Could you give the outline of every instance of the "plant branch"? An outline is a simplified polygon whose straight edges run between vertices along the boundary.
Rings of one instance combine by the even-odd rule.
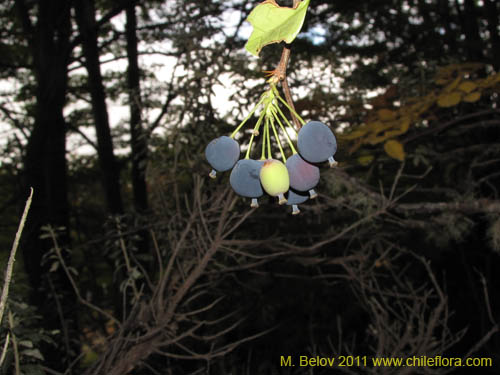
[[[0,323],[1,323],[6,305],[7,300],[9,291],[9,288],[12,276],[15,257],[19,243],[20,239],[31,203],[33,194],[33,188],[31,188],[30,194],[26,202],[25,207],[15,238],[10,254],[7,266],[5,278],[1,296],[0,301]]]
[[[478,213],[500,213],[500,202],[498,201],[486,199],[475,200],[462,202],[454,201],[456,202],[429,202],[410,204],[401,204],[393,208],[397,211],[410,211],[418,213],[431,213],[447,211],[453,211],[471,214]]]
[[[286,72],[291,53],[290,47],[288,44],[284,46],[280,60],[277,67],[273,71],[269,72],[273,79],[271,80],[275,83],[281,82],[285,96],[286,101],[291,109],[292,109],[291,114],[292,120],[297,130],[301,129],[301,124],[299,120],[294,113],[295,109],[291,95],[291,92],[287,81]],[[293,8],[297,7],[300,1],[301,0],[293,0]]]
[[[18,348],[18,345],[16,337],[13,332],[14,328],[14,320],[13,316],[12,311],[9,310],[8,314],[9,328],[12,333],[12,344],[14,353],[15,369],[15,375],[19,375],[21,374],[20,369],[20,360]]]
[[[290,89],[287,82],[286,71],[291,52],[289,45],[285,45],[283,49],[281,57],[277,67],[272,71],[269,72],[272,77],[270,82],[276,83],[281,82],[285,96],[286,101],[288,105],[292,110],[290,111],[291,113],[292,120],[297,130],[299,130],[301,126],[300,122],[295,114],[295,109],[291,95]]]
[[[68,279],[79,302],[91,309],[94,310],[114,322],[119,327],[121,327],[121,323],[113,316],[104,310],[97,306],[91,303],[84,298],[83,298],[77,285],[62,255],[57,239],[56,234],[53,228],[49,226],[49,233],[54,245],[54,250],[57,257]]]
[[[10,334],[11,333],[7,332],[4,345],[2,351],[0,358],[0,367],[1,367],[5,359],[5,358],[10,341]]]

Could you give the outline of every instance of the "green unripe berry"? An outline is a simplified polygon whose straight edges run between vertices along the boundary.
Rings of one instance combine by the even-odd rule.
[[[279,198],[279,204],[283,204],[287,202],[287,201],[284,195],[289,189],[289,176],[288,171],[285,165],[281,162],[274,159],[270,159],[265,161],[261,169],[260,174],[260,179],[262,186],[267,193],[272,196],[275,196]]]

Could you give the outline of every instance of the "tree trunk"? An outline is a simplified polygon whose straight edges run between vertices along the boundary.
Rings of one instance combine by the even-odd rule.
[[[488,23],[488,29],[490,34],[489,38],[491,43],[491,51],[492,65],[496,71],[500,71],[500,48],[499,21],[499,13],[497,0],[486,0],[485,5],[486,12],[486,16]]]
[[[115,158],[109,122],[104,89],[100,67],[99,52],[97,41],[97,32],[95,18],[95,7],[94,0],[75,0],[75,14],[81,38],[86,70],[88,74],[88,81],[92,105],[92,109],[95,125],[97,140],[97,150],[102,176],[108,210],[112,214],[119,214],[123,213],[123,206],[121,194],[119,175],[119,169]]]
[[[148,206],[147,192],[145,178],[145,166],[147,159],[147,139],[142,127],[141,109],[142,105],[140,83],[140,71],[138,61],[138,45],[136,31],[137,25],[135,9],[135,4],[133,3],[126,8],[126,29],[127,51],[128,62],[127,77],[127,83],[129,92],[131,145],[132,155],[132,180],[134,203],[135,210],[141,213],[147,212]]]
[[[484,48],[484,44],[482,39],[480,35],[479,26],[479,15],[473,0],[464,0],[464,30],[466,42],[467,53],[469,61],[478,62],[483,61],[484,54],[483,53]]]
[[[33,58],[33,69],[36,81],[36,102],[34,112],[34,126],[29,138],[24,159],[24,173],[26,193],[31,186],[34,190],[34,196],[25,230],[22,249],[25,269],[32,287],[32,303],[36,304],[43,316],[44,329],[60,329],[63,333],[76,329],[76,322],[71,318],[75,304],[74,294],[65,275],[57,272],[49,273],[50,264],[41,258],[54,247],[53,241],[49,238],[40,238],[43,226],[48,224],[56,228],[65,228],[59,231],[58,241],[60,248],[69,246],[69,210],[67,186],[66,141],[66,125],[63,114],[66,99],[67,83],[67,68],[71,51],[69,40],[71,32],[70,12],[71,2],[61,3],[55,0],[48,0],[37,3],[37,25],[32,25],[29,16],[29,11],[23,0],[16,0],[16,6]],[[50,347],[44,354],[48,363],[54,368],[62,370],[68,357]],[[51,297],[57,298],[62,306],[61,316],[54,313],[54,302]],[[50,292],[48,276],[57,292],[57,296]],[[66,343],[66,351],[71,345],[68,339]]]
[[[135,2],[132,2],[126,9],[126,33],[128,65],[127,74],[127,84],[129,96],[130,118],[131,152],[131,177],[133,192],[133,202],[135,210],[140,217],[148,213],[148,200],[146,184],[145,172],[148,154],[147,145],[147,138],[142,126],[142,116],[141,114],[142,104],[140,82],[140,72],[138,60],[138,44],[136,32],[137,27],[137,23],[135,7]],[[147,254],[149,245],[147,229],[139,232],[140,239],[138,245],[139,251]]]
[[[452,9],[449,0],[439,0],[435,6],[436,10],[439,16],[438,21],[441,26],[442,24],[446,31],[445,37],[446,43],[448,47],[447,51],[454,51],[458,49],[457,45],[456,30],[451,26],[457,22],[457,21],[454,17]]]

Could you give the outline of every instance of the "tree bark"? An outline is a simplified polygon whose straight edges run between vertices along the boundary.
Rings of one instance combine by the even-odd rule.
[[[55,246],[50,238],[41,238],[43,225],[50,225],[56,228],[60,228],[58,240],[60,247],[69,246],[69,209],[67,183],[66,142],[66,125],[63,113],[66,100],[68,73],[67,68],[71,51],[70,41],[71,27],[70,15],[71,1],[61,3],[55,0],[46,0],[38,3],[35,26],[30,22],[29,9],[23,0],[16,0],[15,6],[22,25],[24,34],[33,57],[33,71],[36,81],[36,102],[34,110],[34,126],[28,140],[24,157],[24,178],[26,193],[31,186],[35,192],[25,229],[22,249],[25,269],[32,287],[32,302],[38,307],[44,318],[44,326],[48,329],[59,329],[66,333],[69,328],[75,330],[76,322],[70,318],[74,313],[74,296],[66,277],[60,272],[49,273],[49,263],[43,261],[43,256]],[[62,370],[65,366],[64,359],[69,360],[68,356],[63,357],[51,346],[44,353],[47,361],[54,368]],[[53,303],[49,298],[58,298],[64,307],[62,312],[64,319],[54,314]],[[48,276],[58,293],[57,297],[49,291]]]
[[[499,24],[499,15],[498,4],[497,0],[486,0],[485,3],[486,16],[488,23],[489,37],[491,44],[491,51],[492,65],[496,71],[500,71],[500,33],[498,28]]]
[[[93,117],[94,118],[97,140],[97,150],[107,205],[110,214],[119,214],[123,213],[123,206],[121,194],[118,163],[115,158],[107,110],[106,99],[100,66],[99,55],[99,50],[97,42],[97,31],[95,17],[95,7],[94,0],[75,0],[75,14],[80,34],[85,61],[85,65],[88,75],[88,81],[91,97]]]
[[[448,51],[455,51],[457,48],[457,44],[456,31],[453,29],[452,24],[456,24],[457,20],[454,17],[452,9],[449,0],[439,0],[437,4],[435,5],[436,11],[439,15],[438,22],[446,29],[445,39],[448,46]]]
[[[127,6],[126,11],[126,26],[125,30],[126,38],[126,45],[128,62],[127,75],[127,86],[129,95],[131,150],[131,177],[133,193],[133,202],[135,211],[139,214],[139,218],[147,214],[148,210],[148,200],[145,171],[148,157],[147,138],[142,125],[142,105],[140,81],[140,71],[138,59],[137,21],[136,16],[135,1]],[[140,252],[147,253],[149,248],[149,234],[147,230],[141,230],[138,234],[140,239],[137,245]]]
[[[132,181],[134,205],[135,210],[140,213],[145,213],[148,209],[148,201],[145,176],[145,170],[148,152],[147,147],[147,140],[142,125],[142,117],[141,112],[142,104],[140,82],[140,72],[138,60],[138,44],[136,32],[137,26],[137,22],[134,2],[127,7],[126,12],[126,30],[127,52],[128,63],[127,76],[127,83],[129,94],[130,118],[130,125],[132,160]]]
[[[464,30],[466,42],[467,53],[469,61],[478,62],[482,61],[484,56],[483,52],[484,48],[484,44],[482,39],[480,35],[479,26],[479,15],[476,7],[473,0],[464,0]]]

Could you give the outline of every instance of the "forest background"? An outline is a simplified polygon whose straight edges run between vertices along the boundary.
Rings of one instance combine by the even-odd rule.
[[[2,373],[55,374],[324,374],[333,370],[280,366],[280,356],[431,356],[492,358],[493,366],[475,369],[475,373],[495,373],[500,365],[499,311],[500,188],[500,4],[496,0],[311,1],[302,32],[292,44],[287,78],[297,112],[306,119],[327,123],[338,137],[337,168],[322,167],[318,199],[303,204],[299,216],[269,197],[257,210],[231,192],[227,173],[211,181],[203,152],[209,140],[229,134],[248,113],[266,87],[265,72],[278,66],[283,45],[266,46],[258,59],[244,51],[246,18],[257,2],[248,0],[214,1],[5,0],[0,5],[0,119],[2,135],[0,194],[2,266],[4,270],[30,187],[35,191],[22,237],[2,329]],[[333,371],[360,374],[468,373],[462,368],[379,368],[354,365]],[[244,144],[249,132],[238,138]]]

